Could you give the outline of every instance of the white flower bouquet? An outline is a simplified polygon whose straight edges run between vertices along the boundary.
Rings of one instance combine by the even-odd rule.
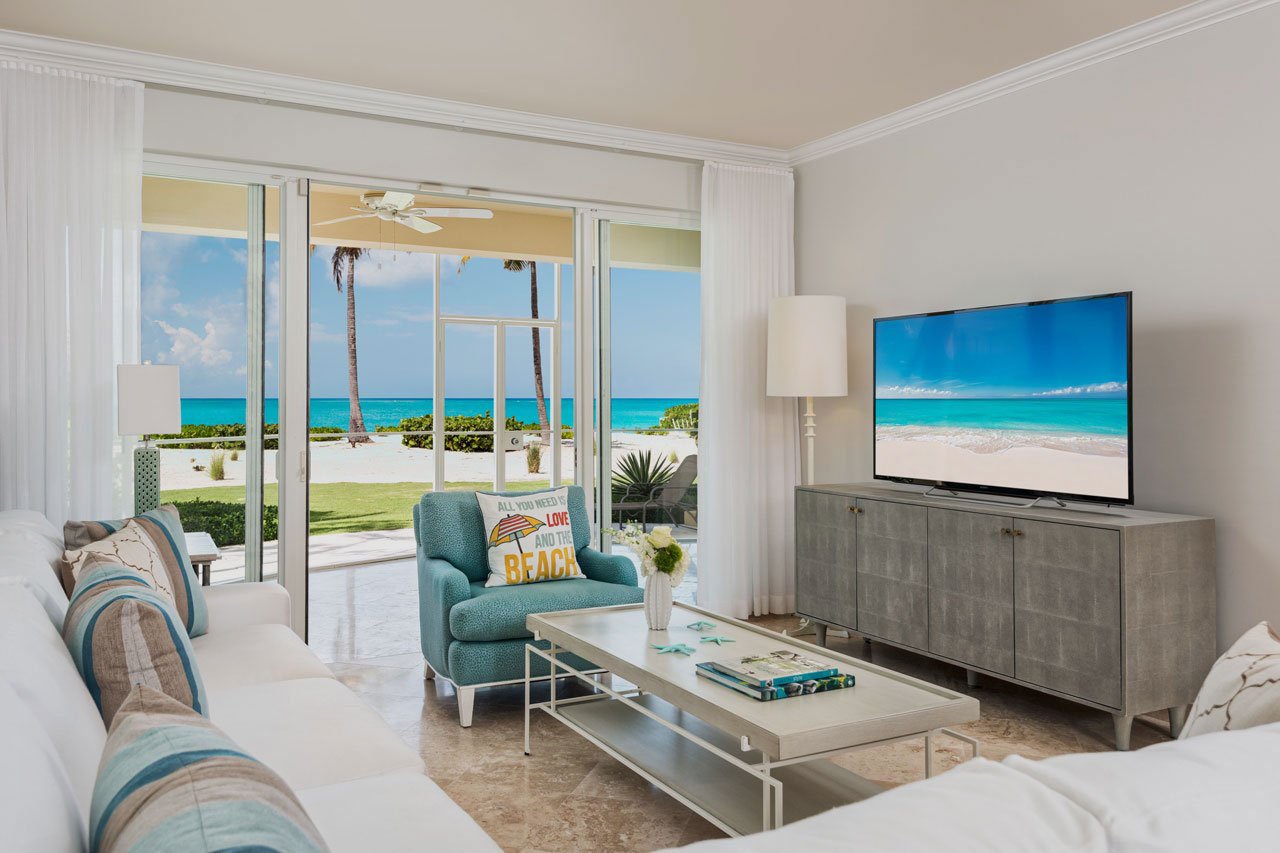
[[[646,579],[658,573],[666,575],[671,587],[677,587],[682,582],[689,567],[690,559],[688,551],[673,538],[670,526],[658,526],[646,534],[638,524],[627,524],[622,530],[610,529],[606,531],[613,541],[627,545],[639,556],[641,573]]]

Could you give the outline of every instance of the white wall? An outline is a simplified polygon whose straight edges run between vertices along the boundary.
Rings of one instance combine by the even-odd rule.
[[[146,92],[144,146],[150,152],[264,164],[403,181],[424,182],[596,202],[691,210],[700,208],[700,163],[427,126],[419,124],[191,93],[148,88]]]
[[[871,317],[884,315],[1132,289],[1134,296],[1135,488],[1139,507],[1216,516],[1219,546],[1219,644],[1223,647],[1259,619],[1280,620],[1280,211],[1280,8],[1272,6],[806,164],[797,169],[797,279],[800,292],[845,294],[849,299],[851,396],[819,406],[818,479],[835,482],[868,479],[871,473]]]

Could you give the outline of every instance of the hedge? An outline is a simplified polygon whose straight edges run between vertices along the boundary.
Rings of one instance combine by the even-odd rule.
[[[246,429],[245,423],[238,424],[184,424],[181,433],[151,435],[152,439],[172,439],[213,438],[245,435]],[[246,442],[242,440],[197,442],[173,446],[179,449],[245,449]],[[311,427],[311,433],[346,433],[344,429],[337,427]],[[265,438],[263,445],[266,450],[278,450],[278,438]],[[264,435],[278,435],[278,424],[264,424]],[[341,441],[340,437],[314,439],[318,441]]]
[[[196,499],[189,501],[175,501],[184,529],[189,530],[199,530],[209,533],[217,546],[243,545],[245,541],[245,503],[213,501]],[[263,541],[278,540],[278,506],[266,504],[263,508]]]

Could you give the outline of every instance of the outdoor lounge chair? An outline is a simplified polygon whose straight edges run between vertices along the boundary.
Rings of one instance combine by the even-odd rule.
[[[691,515],[696,526],[696,499],[691,501],[690,496],[696,496],[697,454],[691,454],[683,459],[671,477],[666,483],[651,487],[647,485],[629,486],[620,499],[612,503],[612,510],[615,518],[626,513],[638,512],[644,529],[648,530],[650,509],[660,512],[675,525],[686,525],[685,518]]]

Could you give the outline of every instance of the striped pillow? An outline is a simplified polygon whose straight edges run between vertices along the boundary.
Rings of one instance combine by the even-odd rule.
[[[113,536],[126,536],[126,547],[139,556],[135,559],[122,561],[140,570],[152,570],[157,576],[157,587],[171,591],[174,605],[189,636],[193,638],[207,633],[207,609],[202,589],[190,562],[178,510],[170,503],[131,519],[108,521],[68,521],[64,526],[65,553],[60,566],[60,575],[65,589],[70,596],[83,569],[95,561],[122,562],[119,554],[113,554],[110,547],[89,550],[85,555],[79,552]],[[126,532],[131,523],[137,526]]]
[[[112,724],[95,783],[89,826],[91,851],[196,851],[233,850],[276,851],[323,851],[328,848],[293,792],[277,774],[239,748],[214,725],[171,698],[140,685],[129,694]]]
[[[171,605],[139,573],[120,565],[100,564],[88,570],[82,577],[69,604],[62,634],[79,672],[108,726],[134,685],[142,684],[167,695],[207,716],[207,701],[189,638]]]

